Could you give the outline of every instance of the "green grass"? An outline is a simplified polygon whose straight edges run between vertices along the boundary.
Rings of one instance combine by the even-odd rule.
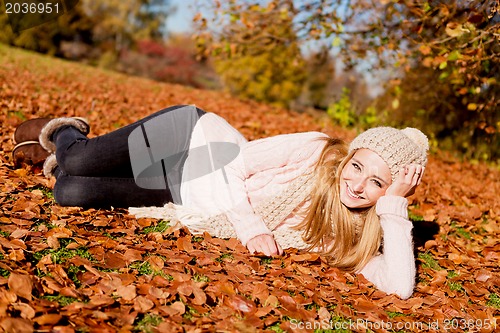
[[[418,222],[422,222],[426,220],[422,216],[415,214],[410,211],[409,210],[408,215],[408,216],[411,221]]]
[[[159,316],[154,314],[145,314],[136,324],[134,328],[134,332],[148,333],[152,333],[156,331],[155,328],[163,321],[162,317]]]
[[[285,331],[279,327],[281,323],[279,322],[278,322],[274,324],[273,325],[268,327],[267,329],[277,333],[284,333]]]
[[[193,308],[186,304],[185,305],[186,310],[183,316],[183,318],[187,319],[188,320],[192,320],[193,316],[193,315],[197,313],[196,309]]]
[[[76,249],[68,249],[64,246],[66,246],[73,241],[69,238],[66,239],[62,238],[59,240],[62,247],[58,249],[47,249],[37,252],[32,255],[32,262],[35,264],[47,255],[50,255],[53,263],[58,264],[64,264],[67,260],[77,256],[86,259],[92,262],[96,262],[95,258],[89,253],[87,247],[80,247]],[[74,283],[76,287],[81,287],[81,282],[78,278],[78,274],[86,271],[86,270],[78,266],[71,265],[65,269],[68,276]],[[38,270],[36,270],[36,274],[39,278],[46,275]]]
[[[211,280],[207,276],[203,275],[196,274],[191,278],[196,282],[210,282]]]
[[[10,274],[11,272],[3,268],[0,268],[0,276],[7,278]]]
[[[22,121],[26,121],[27,119],[25,115],[22,112],[18,111],[8,111],[8,117],[16,117],[20,119]]]
[[[52,261],[56,264],[60,264],[66,262],[66,260],[70,259],[76,256],[79,256],[92,262],[96,262],[95,258],[89,253],[87,248],[82,246],[76,249],[69,249],[62,247],[59,249],[47,249],[37,252],[33,253],[33,259],[37,262],[41,260],[45,256],[49,254],[51,255]]]
[[[214,260],[217,262],[222,262],[226,259],[232,260],[233,258],[234,260],[234,256],[230,253],[223,253],[223,254]]]
[[[455,230],[454,234],[456,234],[459,236],[468,240],[471,240],[472,238],[470,232],[466,231],[463,227],[457,226],[456,222],[454,221],[453,221],[450,226]]]
[[[81,281],[78,278],[78,274],[86,272],[86,269],[76,266],[72,265],[67,268],[67,274],[70,279],[74,282],[76,287],[78,288],[82,285]]]
[[[114,236],[109,233],[110,232],[105,231],[101,233],[103,234],[102,235],[107,237],[113,240],[117,240],[117,237]]]
[[[33,227],[32,227],[34,231],[38,231],[40,226],[43,225],[45,225],[48,229],[52,229],[56,227],[56,226],[49,221],[47,221],[43,219],[37,218],[35,218],[31,220],[34,222]]]
[[[387,315],[392,319],[392,318],[406,316],[404,313],[398,312],[386,311]]]
[[[447,283],[450,290],[454,291],[458,291],[462,292],[464,291],[463,286],[460,282],[456,281],[448,281]],[[448,279],[452,279],[458,276],[459,276],[459,274],[453,270],[449,270],[447,276]]]
[[[169,222],[169,221],[162,220],[155,225],[149,226],[150,227],[145,227],[142,232],[145,234],[147,234],[155,232],[163,233],[164,232],[170,227]]]
[[[192,242],[199,243],[205,239],[201,236],[197,236],[195,235],[193,236],[192,237]]]
[[[263,265],[267,265],[272,263],[273,259],[274,258],[266,257],[264,259],[263,257],[260,261],[260,264]]]
[[[137,262],[133,262],[129,267],[134,270],[136,270],[139,275],[153,275],[155,272],[151,267],[150,263],[145,261],[143,262],[135,261]]]
[[[487,303],[485,304],[487,305],[495,308],[500,309],[500,297],[495,293],[489,295],[489,299]]]
[[[455,291],[463,291],[463,287],[461,283],[458,282],[448,281],[448,285],[450,289],[450,290]]]
[[[29,188],[28,190],[31,192],[35,190],[40,190],[46,199],[54,200],[54,197],[52,189],[49,188],[41,185],[37,185],[37,186]]]
[[[137,271],[138,276],[139,275],[152,276],[160,276],[172,282],[173,278],[173,277],[160,270],[154,270],[149,262],[145,261],[143,262],[137,261],[132,263],[129,267],[131,269]]]
[[[443,268],[438,264],[437,260],[433,258],[431,254],[427,252],[423,253],[419,253],[418,256],[419,259],[423,260],[423,262],[422,266],[425,268],[430,268],[434,270],[442,270]]]
[[[465,228],[459,227],[456,230],[457,234],[462,237],[466,239],[471,240],[471,234],[464,229]]]
[[[59,303],[60,306],[64,306],[63,307],[75,302],[79,301],[79,299],[71,297],[66,296],[54,295],[48,295],[44,296],[41,296],[41,298],[51,301]]]

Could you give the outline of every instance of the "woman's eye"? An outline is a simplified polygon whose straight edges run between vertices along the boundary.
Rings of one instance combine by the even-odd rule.
[[[353,167],[357,170],[360,171],[361,170],[360,166],[356,163],[352,163]]]
[[[372,180],[375,185],[381,188],[382,186],[382,185],[379,181],[375,180]]]

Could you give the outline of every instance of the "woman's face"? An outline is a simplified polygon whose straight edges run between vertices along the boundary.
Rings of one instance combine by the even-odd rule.
[[[384,195],[387,189],[392,182],[390,170],[388,166],[380,156],[374,152],[368,149],[358,149],[342,170],[340,178],[340,200],[347,208],[365,208],[373,206],[380,197]]]

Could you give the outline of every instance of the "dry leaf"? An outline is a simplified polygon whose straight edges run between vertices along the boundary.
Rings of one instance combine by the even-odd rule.
[[[129,285],[127,286],[122,286],[118,287],[118,288],[114,294],[124,299],[125,300],[130,301],[134,299],[137,296],[136,291],[136,287],[133,285]]]
[[[9,289],[17,295],[17,296],[22,297],[28,300],[32,300],[32,294],[33,284],[32,280],[30,276],[21,274],[11,273],[8,279],[8,283]]]
[[[50,58],[38,63],[35,55],[4,47],[0,53],[0,141],[0,228],[1,271],[10,275],[0,279],[0,327],[7,332],[31,332],[35,330],[71,333],[83,328],[98,332],[133,331],[144,313],[163,317],[157,331],[268,331],[272,326],[294,332],[286,316],[305,322],[326,321],[333,315],[352,320],[362,319],[396,324],[442,321],[451,318],[493,320],[499,315],[490,298],[497,294],[500,227],[500,171],[483,164],[456,160],[439,151],[430,156],[423,181],[409,201],[412,214],[423,219],[425,223],[414,222],[416,254],[425,256],[417,261],[417,287],[411,298],[406,300],[379,291],[363,277],[330,267],[319,255],[287,248],[284,255],[271,258],[250,255],[237,239],[219,239],[206,234],[194,237],[184,228],[170,228],[164,233],[148,233],[144,228],[158,225],[160,221],[153,219],[136,219],[125,209],[91,209],[58,206],[47,194],[54,187],[55,179],[45,179],[39,167],[12,168],[11,152],[14,146],[12,135],[23,118],[71,116],[87,116],[92,127],[90,137],[111,132],[118,126],[129,124],[167,106],[182,103],[195,104],[226,119],[250,140],[286,133],[319,131],[350,141],[356,133],[315,119],[307,113],[300,114],[254,102],[235,99],[228,94],[157,83],[139,78],[120,76],[72,63],[60,62],[53,66]],[[447,54],[433,55],[434,50],[421,46],[422,65],[430,68],[447,62],[447,70],[452,66]],[[63,306],[57,302],[58,297],[72,297],[73,303]],[[475,51],[462,54],[462,59],[485,56]],[[461,98],[468,98],[470,91],[459,87],[457,91]],[[400,312],[404,315],[389,318],[386,311]],[[485,122],[477,126],[484,131],[493,131]],[[452,25],[445,27],[456,34],[460,27]],[[471,99],[477,110],[482,106]],[[482,331],[477,325],[469,331]],[[35,64],[25,71],[26,63]]]
[[[0,319],[0,326],[5,332],[12,333],[30,333],[34,332],[33,324],[29,320],[21,318],[11,318],[7,317],[7,318]]]

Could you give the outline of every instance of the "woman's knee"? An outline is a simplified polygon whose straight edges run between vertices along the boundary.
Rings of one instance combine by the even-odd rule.
[[[65,173],[73,175],[77,175],[82,174],[86,158],[85,158],[84,154],[78,154],[79,150],[74,145],[68,149],[62,149],[56,151],[57,164]],[[78,142],[74,144],[79,144]]]
[[[91,206],[92,202],[92,189],[87,186],[83,182],[74,180],[73,177],[66,175],[60,175],[55,184],[53,193],[56,203],[62,206],[73,206],[86,207]]]

